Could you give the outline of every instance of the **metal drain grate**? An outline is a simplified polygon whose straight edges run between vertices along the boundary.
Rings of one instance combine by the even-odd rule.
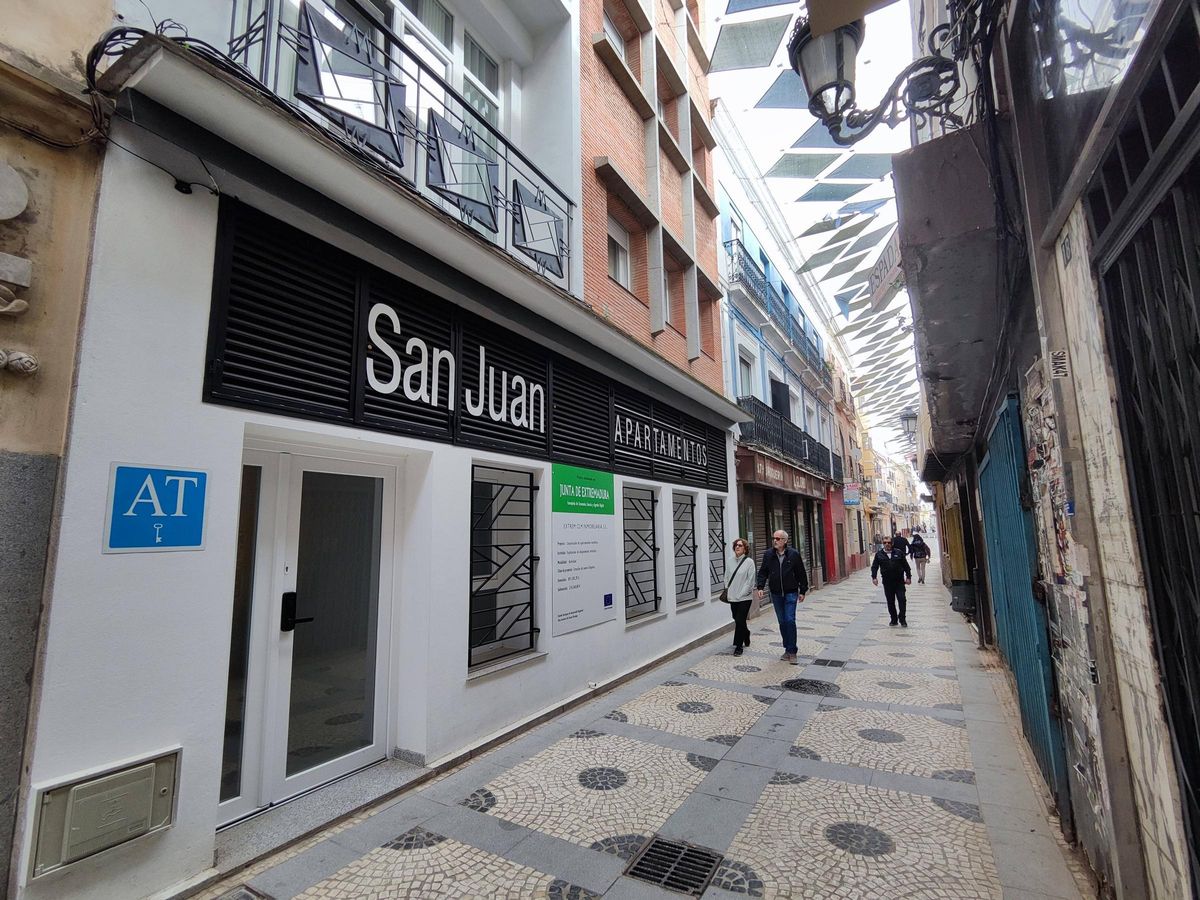
[[[237,886],[228,892],[221,895],[216,900],[271,900],[270,896],[250,888],[247,884]]]
[[[723,859],[722,855],[712,850],[677,841],[673,841],[656,836],[650,840],[632,860],[625,873],[631,877],[681,893],[698,896],[704,892]]]

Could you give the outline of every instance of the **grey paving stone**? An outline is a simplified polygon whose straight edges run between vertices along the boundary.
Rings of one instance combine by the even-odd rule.
[[[324,880],[351,863],[361,855],[361,851],[327,840],[262,873],[248,882],[251,887],[271,897],[293,897],[315,884]]]
[[[773,772],[770,768],[725,760],[721,760],[695,790],[717,797],[732,799],[752,804],[758,800],[764,788],[771,779]]]
[[[1052,837],[1051,826],[1044,813],[996,803],[981,803],[980,807],[986,824],[991,828]]]
[[[488,759],[473,762],[437,783],[421,789],[421,795],[431,800],[449,805],[453,805],[470,794],[474,790],[485,785],[511,766]]]
[[[768,713],[759,718],[747,732],[748,735],[786,741],[790,743],[795,741],[803,727],[803,722],[794,718],[776,716],[769,710]]]
[[[976,769],[976,786],[981,804],[995,804],[1045,814],[1045,805],[1035,793],[1024,771],[1018,773],[1002,772],[986,769]]]
[[[1007,891],[1009,888],[1043,893],[1055,897],[1078,897],[1078,890],[1057,843],[1050,837],[989,828],[988,832],[992,845],[1000,881]]]
[[[688,736],[667,732],[636,724],[617,722],[600,718],[590,726],[595,730],[622,736],[668,748],[719,759],[727,753],[729,746]]]
[[[797,719],[803,724],[809,719],[822,699],[815,695],[805,695],[794,692],[786,692],[786,695],[779,698],[769,707],[767,714],[771,716],[782,717]]]
[[[925,795],[944,799],[977,804],[979,799],[975,786],[963,783],[881,771],[874,771],[870,783],[872,787]]]
[[[484,813],[479,813],[457,805],[427,821],[423,827],[432,832],[449,837],[501,856],[532,833],[529,829]]]
[[[333,836],[331,840],[349,849],[357,850],[360,854],[369,852],[417,825],[422,824],[447,810],[449,805],[436,802],[421,794],[407,796],[383,809],[366,820]]]
[[[790,744],[785,741],[750,735],[741,738],[737,744],[730,748],[723,758],[734,761],[772,768],[779,768],[779,763],[788,756]]]
[[[604,895],[605,900],[679,900],[683,895],[622,875]]]
[[[626,867],[627,861],[613,854],[597,852],[548,835],[534,832],[504,853],[505,858],[557,877],[576,885],[601,894],[608,890]]]
[[[823,761],[789,756],[776,767],[779,771],[853,784],[870,785],[874,770]]]
[[[663,836],[692,843],[724,853],[741,827],[745,819],[753,809],[753,804],[730,799],[716,797],[703,793],[694,793],[675,811],[658,832]]]

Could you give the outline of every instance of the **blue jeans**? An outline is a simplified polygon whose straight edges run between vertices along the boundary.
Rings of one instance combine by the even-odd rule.
[[[789,592],[785,594],[777,594],[771,591],[771,597],[778,620],[782,640],[786,653],[796,654],[798,650],[797,644],[796,613],[798,598],[798,592]]]

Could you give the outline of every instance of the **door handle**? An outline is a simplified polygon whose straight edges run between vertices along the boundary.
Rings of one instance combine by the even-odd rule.
[[[294,590],[282,594],[280,632],[292,632],[297,624],[308,623],[314,621],[314,617],[296,618],[297,594]]]

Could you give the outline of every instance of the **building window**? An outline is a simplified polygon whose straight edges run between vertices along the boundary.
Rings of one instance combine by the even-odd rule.
[[[472,471],[470,549],[469,665],[474,666],[535,649],[537,630],[534,623],[533,586],[534,485],[532,473],[475,465]]]
[[[608,219],[608,257],[609,277],[624,287],[630,290],[630,233],[610,215]]]
[[[603,30],[608,39],[617,51],[622,60],[626,60],[626,50],[624,38],[620,31],[607,12],[603,13]]]
[[[499,97],[500,79],[498,63],[467,33],[464,37],[464,64],[463,95],[472,108],[494,127],[499,126]]]
[[[695,498],[691,495],[675,493],[673,500],[674,547],[676,602],[677,606],[694,601],[698,598],[696,563],[697,550],[695,538]]]
[[[670,271],[664,267],[662,273],[662,285],[663,307],[664,321],[667,325],[672,323],[672,300],[670,286]]]
[[[739,354],[738,359],[738,392],[739,396],[753,396],[755,393],[753,379],[753,362],[745,357]]]
[[[453,29],[454,19],[447,9],[437,0],[400,0],[401,4],[415,16],[443,46],[449,48],[453,47]]]
[[[655,511],[657,500],[653,489],[624,486],[623,491],[623,534],[626,620],[659,610],[660,598],[657,591],[657,565],[658,553]]]
[[[726,571],[724,513],[724,498],[709,497],[707,502],[708,518],[708,538],[710,587],[712,592],[716,593],[726,587]]]

